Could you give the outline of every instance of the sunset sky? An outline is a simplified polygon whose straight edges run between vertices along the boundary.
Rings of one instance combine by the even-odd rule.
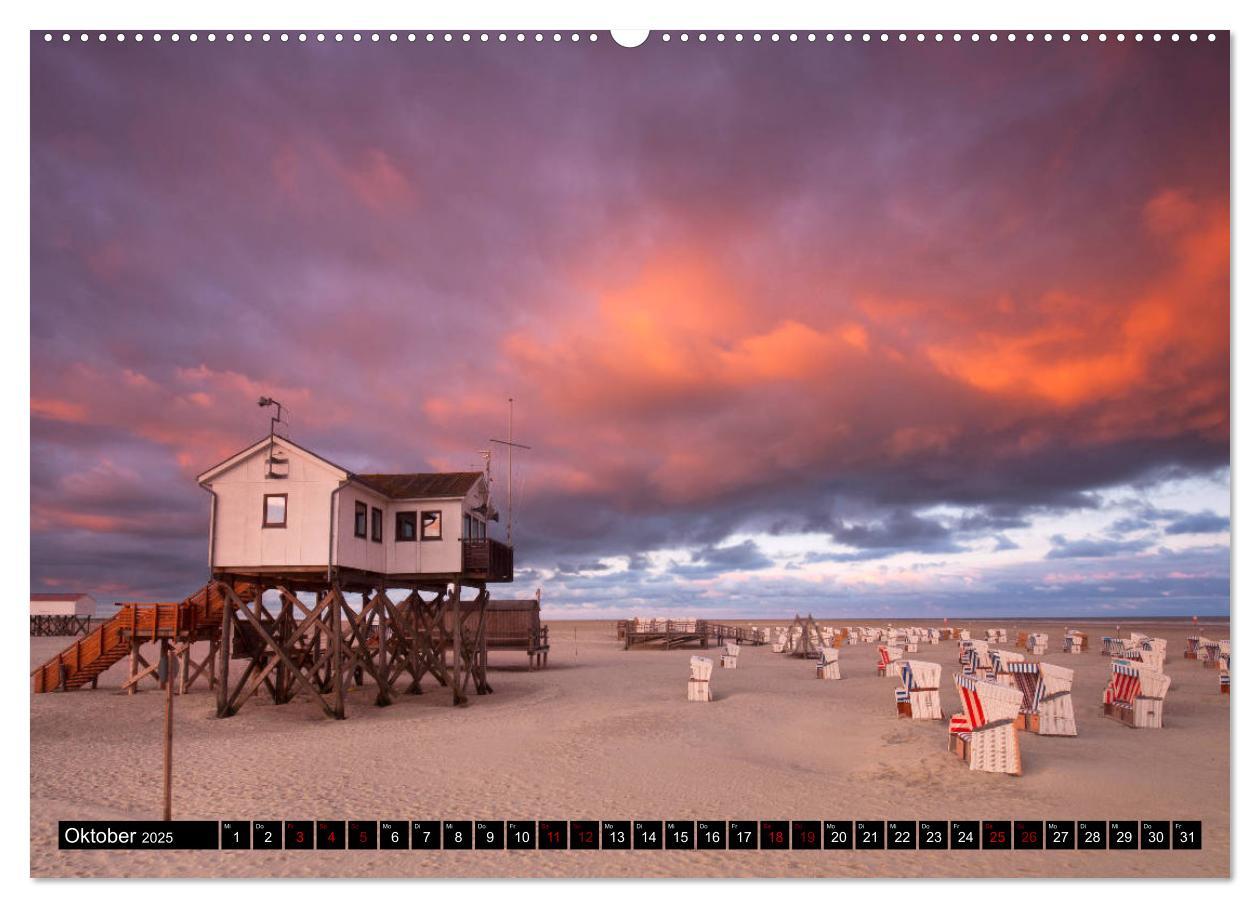
[[[516,435],[534,449],[516,460],[517,594],[540,587],[554,617],[703,614],[873,616],[1214,614],[1229,611],[1229,42],[895,44],[658,41],[625,50],[608,39],[534,43],[46,43],[32,39],[31,568],[34,591],[86,590],[102,601],[183,597],[205,582],[209,500],[194,475],[267,432],[260,394],[288,405],[293,440],[362,473],[477,468],[488,438],[506,433],[506,397],[516,398]]]

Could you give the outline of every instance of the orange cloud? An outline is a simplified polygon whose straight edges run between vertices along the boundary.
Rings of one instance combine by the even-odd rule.
[[[81,404],[68,400],[53,398],[31,398],[31,409],[32,415],[63,422],[83,422],[86,418],[86,408]]]
[[[1148,203],[1144,221],[1156,236],[1170,242],[1173,250],[1168,267],[1153,276],[1148,288],[1129,299],[1069,299],[1047,295],[1038,324],[1017,332],[986,331],[972,337],[929,346],[925,351],[934,365],[944,373],[987,393],[1039,399],[1064,408],[1104,398],[1121,396],[1145,387],[1171,384],[1170,364],[1177,374],[1190,367],[1223,363],[1228,347],[1228,213],[1221,209],[1192,203],[1181,193],[1161,193]]]

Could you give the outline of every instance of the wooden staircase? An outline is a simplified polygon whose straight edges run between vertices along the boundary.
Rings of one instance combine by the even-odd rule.
[[[111,619],[70,646],[33,672],[34,692],[41,693],[64,689],[74,689],[95,681],[98,676],[128,654],[134,639],[144,642],[160,640],[187,641],[215,637],[221,633],[224,598],[222,584],[212,582],[187,599],[178,603],[123,603]]]

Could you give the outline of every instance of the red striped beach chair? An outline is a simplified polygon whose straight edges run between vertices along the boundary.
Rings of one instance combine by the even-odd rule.
[[[882,644],[877,647],[878,657],[876,670],[879,677],[886,676],[890,664],[901,658],[902,654],[902,650],[898,647]]]
[[[916,719],[938,720],[942,718],[939,694],[941,668],[939,664],[913,660],[902,660],[895,663],[894,667],[902,681],[895,691],[895,700],[898,716]]]
[[[1163,703],[1171,681],[1168,676],[1127,660],[1118,660],[1112,663],[1110,681],[1104,692],[1104,715],[1114,718],[1131,727],[1142,728],[1162,728]]]
[[[951,716],[949,727],[949,749],[965,761],[972,770],[1021,775],[1022,767],[1014,722],[1024,699],[1017,689],[956,673],[954,679],[964,711]]]
[[[1189,659],[1198,659],[1198,650],[1200,639],[1198,636],[1188,636],[1186,648],[1183,653],[1184,658]]]

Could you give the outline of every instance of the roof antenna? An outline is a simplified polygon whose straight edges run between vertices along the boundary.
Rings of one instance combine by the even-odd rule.
[[[513,414],[514,398],[508,397],[508,437],[506,441],[494,438],[489,439],[491,443],[500,444],[507,446],[508,460],[508,513],[506,531],[508,545],[512,546],[513,483],[513,470],[512,466],[513,450],[517,448],[528,450],[533,449],[528,445],[513,442]]]

